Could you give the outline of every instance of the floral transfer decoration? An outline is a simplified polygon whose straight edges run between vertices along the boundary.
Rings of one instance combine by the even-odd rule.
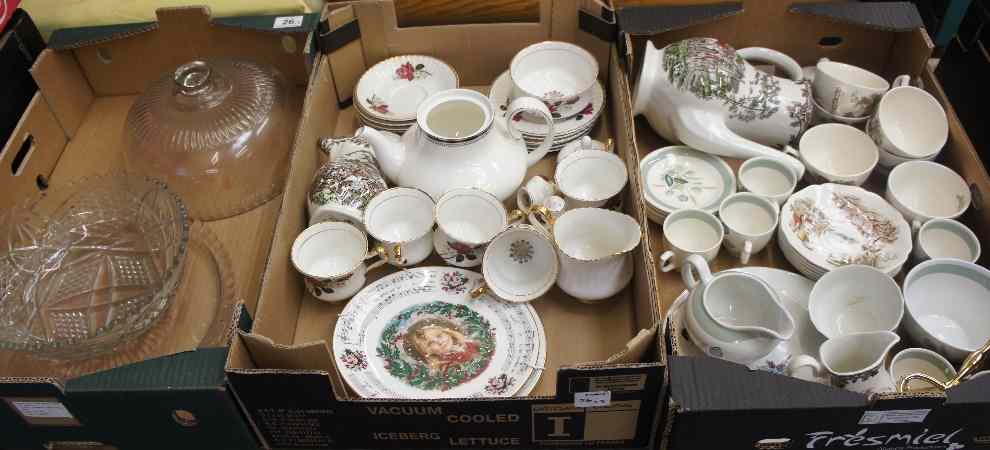
[[[489,379],[484,389],[487,394],[494,396],[499,396],[507,394],[509,387],[515,383],[515,379],[503,373],[496,377],[493,377]]]
[[[461,294],[467,291],[468,277],[460,272],[445,272],[442,276],[440,283],[441,290],[446,293],[451,294]]]
[[[853,264],[860,264],[879,267],[894,257],[887,252],[886,248],[897,241],[898,237],[897,225],[881,214],[865,207],[857,196],[848,194],[831,193],[829,199],[824,202],[817,202],[808,198],[799,198],[794,202],[789,226],[806,249],[825,255],[828,263],[838,266]]]
[[[520,239],[510,243],[509,254],[510,258],[517,263],[522,264],[528,263],[532,260],[534,252],[533,244],[526,240]]]
[[[334,204],[359,210],[363,210],[367,204],[373,197],[388,188],[380,172],[375,158],[369,147],[344,154],[336,155],[335,147],[345,143],[341,142],[335,143],[327,143],[329,151],[335,154],[338,158],[325,164],[316,173],[310,187],[309,200],[316,205]]]
[[[389,108],[385,100],[375,94],[371,94],[373,95],[365,100],[369,108],[381,114],[389,114]]]
[[[368,368],[367,357],[363,351],[357,350],[345,349],[341,356],[341,360],[346,368],[350,370],[363,370]]]
[[[353,275],[354,274],[348,274],[341,278],[324,280],[309,279],[311,288],[313,295],[318,297],[325,294],[333,294],[336,289],[343,288]]]
[[[794,133],[790,136],[789,141],[791,145],[797,145],[801,135],[810,125],[813,118],[813,113],[814,109],[811,91],[811,84],[807,79],[800,82],[801,88],[801,102],[792,102],[787,105],[785,109],[791,121],[788,125],[794,129]]]
[[[660,183],[652,183],[652,186],[656,187],[667,197],[681,203],[696,206],[702,206],[697,196],[707,191],[716,190],[720,189],[720,186],[706,184],[704,178],[698,175],[695,170],[685,165],[675,164],[668,167],[662,175]]]
[[[495,352],[495,331],[487,320],[468,306],[436,301],[406,308],[389,321],[382,332],[376,351],[390,375],[417,389],[447,391],[474,379],[487,369]]]
[[[394,79],[398,80],[403,79],[401,80],[413,81],[413,80],[426,78],[433,75],[425,69],[425,65],[421,63],[414,66],[411,62],[405,62],[398,67],[395,72]]]
[[[442,251],[438,251],[439,256],[450,264],[462,264],[480,260],[481,255],[479,253],[484,251],[484,246],[479,246],[475,247],[467,244],[451,240],[443,240],[447,250]]]

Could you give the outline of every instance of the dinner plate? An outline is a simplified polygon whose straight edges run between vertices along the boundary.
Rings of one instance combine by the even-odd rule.
[[[644,196],[649,206],[665,215],[681,209],[698,209],[715,213],[723,199],[736,192],[736,182],[734,174],[726,162],[720,158],[685,146],[669,146],[655,150],[644,157],[640,163],[640,171],[644,184]]]
[[[604,90],[600,82],[596,82],[591,89],[591,100],[574,115],[566,119],[554,122],[554,135],[565,136],[594,124],[601,114],[604,106]],[[489,96],[492,105],[505,115],[512,98],[512,81],[508,71],[501,74],[492,85]],[[522,113],[509,120],[514,120],[517,129],[522,133],[531,137],[542,137],[547,135],[548,128],[545,123],[528,121],[524,119]]]
[[[773,288],[794,320],[796,328],[792,338],[781,343],[775,351],[781,351],[793,356],[804,354],[819,359],[819,346],[825,341],[825,337],[817,331],[810,319],[808,308],[809,297],[815,282],[795,273],[775,268],[761,267],[742,267],[728,271],[748,273],[761,279]],[[678,355],[700,357],[707,356],[704,352],[694,345],[683,326],[683,307],[689,295],[689,291],[684,290],[676,299],[669,311],[668,316],[672,336],[677,338]],[[779,367],[762,366],[753,368],[782,374],[786,364]]]
[[[450,267],[425,267],[401,271],[383,278],[367,286],[351,299],[341,314],[334,331],[333,348],[337,366],[348,385],[359,395],[366,398],[422,398],[506,397],[524,393],[538,382],[537,367],[544,365],[546,342],[541,323],[533,308],[526,304],[511,304],[487,297],[472,300],[468,292],[482,282],[481,274]]]
[[[910,227],[900,213],[881,197],[860,187],[834,184],[811,185],[791,196],[781,208],[781,223],[778,230],[778,239],[790,246],[789,252],[785,247],[785,256],[797,268],[810,277],[816,278],[837,267],[849,264],[860,264],[872,266],[892,276],[902,268],[912,250],[912,233]]]
[[[359,79],[355,89],[354,100],[372,117],[385,121],[398,121],[415,119],[417,110],[420,103],[434,93],[444,90],[457,88],[459,84],[458,75],[452,67],[439,59],[423,55],[402,55],[383,60],[370,68]]]

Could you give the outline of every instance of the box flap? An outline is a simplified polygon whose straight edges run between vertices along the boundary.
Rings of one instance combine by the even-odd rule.
[[[764,371],[752,371],[744,366],[715,358],[668,356],[671,398],[683,411],[707,411],[857,407],[867,407],[868,401],[865,395],[788,377],[783,377]]]
[[[58,50],[72,49],[84,47],[124,38],[155,30],[160,26],[155,22],[138,22],[134,23],[68,28],[55,30],[49,38],[49,47]],[[245,16],[241,17],[217,18],[210,21],[211,25],[241,29],[245,29],[283,33],[309,32],[315,29],[319,18],[318,12],[309,14]],[[209,17],[209,7],[204,6],[184,8],[163,8],[157,11],[159,20],[162,20],[163,11],[178,9],[200,9]],[[288,17],[295,18],[288,21],[279,19]]]
[[[657,34],[715,21],[742,13],[743,9],[743,2],[727,2],[721,3],[698,5],[641,5],[618,8],[617,13],[619,25],[622,31],[631,35],[650,35]]]
[[[801,3],[795,4],[790,7],[791,12],[825,17],[834,21],[887,31],[909,31],[924,27],[924,23],[915,5],[907,1],[899,2],[833,2]]]

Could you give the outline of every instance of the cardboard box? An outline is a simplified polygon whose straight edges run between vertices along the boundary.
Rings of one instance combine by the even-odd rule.
[[[990,379],[969,380],[941,395],[888,394],[871,399],[861,394],[748,368],[715,358],[677,356],[680,338],[666,330],[670,392],[660,448],[685,449],[716,448],[831,448],[848,447],[952,449],[963,448],[986,448],[990,443],[990,424],[985,420],[990,409]],[[737,48],[763,46],[779,50],[807,66],[824,57],[861,66],[890,79],[905,72],[920,78],[924,85],[945,107],[950,123],[950,140],[938,161],[958,171],[971,185],[974,202],[962,219],[981,236],[990,234],[990,212],[983,203],[990,188],[990,178],[935,78],[926,64],[933,47],[913,6],[905,3],[768,2],[755,0],[711,5],[704,2],[665,2],[679,5],[631,7],[616,11],[625,41],[630,79],[637,77],[646,39],[651,39],[658,48],[688,37],[714,36]],[[665,313],[684,288],[679,272],[657,273],[661,309]],[[636,148],[641,157],[666,144],[641,117],[635,119]],[[794,271],[774,243],[752,259],[749,265],[778,267]],[[653,256],[665,250],[661,226],[649,224]],[[739,261],[723,252],[712,266],[713,272],[739,266]],[[881,177],[875,174],[866,187],[875,191],[884,189]],[[740,161],[728,160],[737,169]]]
[[[0,448],[47,448],[58,443],[101,442],[121,448],[253,448],[257,444],[225,382],[223,368],[233,328],[250,329],[248,313],[254,310],[281,203],[280,196],[254,209],[222,221],[193,222],[185,270],[173,304],[163,318],[142,337],[106,356],[73,362],[50,362],[11,352],[0,353]],[[294,115],[291,132],[294,136],[309,74],[306,58],[308,37],[319,17],[309,16],[295,27],[272,29],[275,17],[252,17],[211,21],[206,7],[160,9],[157,22],[58,31],[30,71],[40,89],[0,153],[0,207],[7,208],[44,190],[87,176],[123,170],[123,121],[134,99],[153,80],[182,63],[197,58],[224,56],[253,59],[277,67],[290,81]]]
[[[646,224],[630,127],[628,90],[613,45],[584,30],[597,30],[607,38],[614,36],[614,27],[601,17],[611,12],[596,1],[540,0],[540,22],[397,28],[393,1],[361,1],[327,11],[324,37],[330,52],[317,58],[308,92],[290,174],[252,333],[240,333],[232,346],[226,373],[230,383],[266,447],[279,448],[332,448],[577,447],[652,448],[664,384],[663,355],[657,333],[658,316],[656,286],[646,249],[651,248],[648,235],[634,254],[636,270],[632,285],[609,302],[595,306],[580,304],[555,289],[532,303],[543,321],[549,344],[548,364],[532,396],[512,399],[418,401],[398,400],[362,400],[347,390],[334,365],[330,336],[343,305],[321,302],[305,294],[301,278],[288,259],[292,242],[307,225],[305,197],[312,175],[322,162],[317,143],[322,136],[352,136],[357,124],[350,97],[359,76],[370,66],[392,55],[427,54],[443,59],[458,71],[462,85],[486,92],[489,84],[508,67],[513,54],[527,45],[549,39],[571,41],[583,46],[599,58],[601,78],[609,94],[605,113],[593,134],[599,139],[613,138],[629,169],[630,183],[624,194],[625,211]],[[609,390],[612,402],[606,407],[575,408],[575,393]],[[529,171],[547,175],[554,164],[551,156]],[[444,265],[435,256],[422,265]],[[355,40],[334,37],[338,32]]]

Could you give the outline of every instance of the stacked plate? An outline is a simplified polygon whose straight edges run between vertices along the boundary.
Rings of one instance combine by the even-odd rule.
[[[644,195],[647,205],[647,214],[652,221],[662,224],[664,219],[669,213],[682,209],[699,209],[713,213],[717,211],[723,199],[736,192],[736,182],[734,174],[726,162],[720,158],[685,146],[668,146],[654,151],[645,156],[640,163],[641,176],[644,181]]]
[[[349,386],[360,396],[366,398],[411,399],[504,397],[528,395],[539,381],[546,358],[547,343],[542,324],[535,310],[527,303],[501,302],[489,296],[471,300],[470,291],[482,284],[484,278],[478,273],[452,267],[421,267],[402,271],[383,278],[367,286],[350,300],[339,317],[333,335],[333,351],[338,369]]]
[[[576,100],[560,105],[550,104],[551,113],[554,117],[554,133],[550,151],[558,151],[565,145],[588,134],[600,116],[604,107],[604,90],[600,82],[596,81],[591,89],[579,95]],[[531,117],[527,114],[518,114],[511,120],[513,126],[521,133],[529,150],[535,149],[548,135],[548,126],[541,118]],[[489,98],[494,106],[505,115],[513,98],[513,84],[509,70],[499,76],[491,87]]]
[[[390,132],[401,134],[416,121],[416,113],[420,103],[434,93],[444,90],[457,88],[459,84],[458,76],[455,70],[443,61],[432,57],[420,55],[403,55],[384,60],[368,69],[359,80],[355,89],[354,100],[358,119],[363,125]]]
[[[912,250],[911,229],[901,214],[881,197],[859,187],[833,184],[811,185],[792,195],[781,208],[781,221],[778,231],[778,242],[786,258],[796,269],[809,278],[817,280],[831,270],[849,264],[861,264],[875,267],[892,277],[900,271]]]

